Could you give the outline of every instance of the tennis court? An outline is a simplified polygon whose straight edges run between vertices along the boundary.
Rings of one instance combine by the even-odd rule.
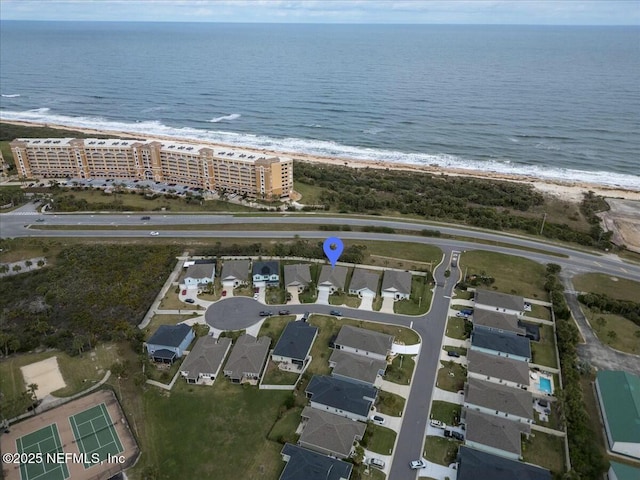
[[[29,434],[16,439],[17,453],[36,454],[40,453],[42,457],[42,462],[29,462],[20,464],[20,475],[22,480],[66,480],[70,475],[66,464],[62,463],[47,463],[47,454],[55,454],[63,451],[59,433],[58,434],[57,424],[53,423]]]
[[[71,425],[76,443],[81,454],[86,454],[85,458],[89,459],[94,457],[94,454],[98,454],[100,461],[106,460],[109,455],[116,455],[122,453],[124,449],[116,431],[115,426],[110,416],[105,403],[100,404],[69,417],[69,421]],[[91,467],[94,463],[84,463],[85,469]]]

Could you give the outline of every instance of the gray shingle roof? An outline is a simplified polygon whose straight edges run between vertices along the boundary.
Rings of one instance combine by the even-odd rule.
[[[530,340],[528,338],[519,336],[509,333],[502,333],[480,329],[475,329],[472,334],[471,339],[471,343],[472,347],[477,347],[484,348],[508,354],[531,358]]]
[[[457,480],[476,480],[480,479],[503,480],[552,480],[551,473],[547,470],[536,466],[490,454],[471,448],[462,445],[459,450],[458,457],[459,463],[457,475]]]
[[[209,264],[195,264],[188,267],[185,274],[185,278],[193,278],[197,279],[206,278],[213,278],[215,269],[215,263]]]
[[[334,350],[328,362],[336,364],[332,371],[332,375],[340,375],[372,384],[374,383],[380,370],[385,371],[387,366],[386,361],[339,350]]]
[[[272,275],[277,274],[278,276],[280,272],[279,265],[279,261],[257,261],[253,263],[252,272],[253,275]]]
[[[345,286],[346,278],[348,270],[347,267],[337,266],[332,269],[330,265],[323,265],[321,271],[318,283],[318,285],[328,284],[336,288],[336,289],[345,290]]]
[[[273,351],[273,355],[283,356],[302,361],[307,357],[318,330],[318,328],[301,321],[294,321],[287,324],[284,329]]]
[[[301,417],[308,419],[299,439],[300,444],[309,445],[309,448],[317,447],[322,450],[333,452],[337,456],[344,458],[350,454],[354,441],[361,440],[367,427],[365,423],[357,422],[347,418],[324,411],[307,406],[302,412]]]
[[[393,336],[361,328],[345,325],[341,329],[334,342],[335,345],[339,345],[348,346],[360,350],[383,355],[387,355],[392,346],[394,338]]]
[[[465,388],[465,402],[494,410],[511,414],[527,419],[533,419],[533,397],[530,392],[517,388],[502,385],[473,378],[468,378]]]
[[[281,452],[283,456],[288,456],[289,459],[279,479],[280,480],[348,480],[351,474],[352,468],[352,464],[314,452],[298,446],[286,443]]]
[[[256,374],[260,373],[265,362],[271,341],[269,337],[264,336],[257,339],[250,335],[244,334],[238,338],[234,346],[228,360],[224,368],[225,374],[227,374],[233,379],[240,379],[245,373]]]
[[[328,376],[324,376],[314,375],[307,386],[306,393],[311,396],[311,401],[362,416],[367,416],[374,401],[377,395],[377,391],[375,388],[361,384],[354,383]]]
[[[379,273],[359,268],[355,268],[349,286],[349,290],[360,290],[366,288],[372,291],[377,293],[378,286],[379,280]]]
[[[469,373],[476,373],[480,375],[489,376],[524,385],[529,385],[529,367],[527,363],[519,360],[489,354],[474,350],[469,350],[467,356]]]
[[[180,324],[176,325],[161,325],[147,342],[149,344],[172,347],[178,347],[185,339],[192,329],[191,327],[185,324]]]
[[[197,380],[200,374],[215,374],[223,361],[231,342],[231,338],[223,337],[216,339],[212,335],[207,335],[199,338],[181,366],[181,371],[188,372],[187,377],[189,379]]]
[[[221,274],[221,280],[230,279],[236,279],[244,281],[248,281],[249,271],[249,260],[226,260],[224,263]]]
[[[518,318],[517,316],[490,310],[475,309],[472,318],[474,326],[482,326],[522,335],[526,335],[526,329],[518,324]]]
[[[465,409],[466,435],[466,440],[502,450],[508,452],[521,456],[521,433],[529,434],[532,428],[527,424],[486,414],[469,409]]]
[[[476,290],[474,297],[476,304],[486,305],[495,308],[497,307],[511,310],[524,311],[524,301],[523,297],[503,293],[480,289]]]
[[[293,265],[285,265],[284,270],[285,286],[302,286],[306,287],[311,281],[310,268],[308,264],[297,264]]]
[[[411,290],[412,276],[410,272],[407,271],[385,270],[382,285],[382,290],[394,290],[404,294],[410,294]]]

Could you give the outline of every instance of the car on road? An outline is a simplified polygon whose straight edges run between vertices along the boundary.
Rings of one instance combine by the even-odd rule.
[[[454,351],[450,350],[448,352],[447,350],[447,355],[454,358],[459,358],[460,356],[460,354]]]
[[[290,313],[290,311],[288,310],[281,310],[277,313],[280,315],[289,315]]]
[[[444,429],[446,428],[446,424],[443,422],[438,420],[432,419],[430,421],[430,425],[435,428]]]
[[[159,232],[157,231],[151,231],[150,234],[152,236],[158,236],[159,234]]]
[[[379,459],[375,458],[371,458],[369,461],[369,465],[370,465],[373,467],[381,469],[384,469],[385,465],[385,462]]]
[[[46,220],[43,218],[39,218],[35,221],[38,222],[43,222]]]
[[[425,468],[427,465],[426,461],[425,461],[421,459],[419,460],[415,460],[410,462],[410,468],[413,469],[418,469]]]
[[[188,298],[186,299],[185,300],[186,303],[194,304],[195,302],[195,300],[191,298]]]
[[[142,215],[141,220],[146,221],[144,220],[149,220],[152,218],[149,216],[143,216]]]
[[[371,417],[371,420],[375,423],[379,425],[384,425],[385,421],[386,420],[382,417],[378,415],[375,415]]]
[[[341,316],[343,315],[341,311],[337,310],[331,310],[330,313],[330,315],[337,316]]]
[[[268,317],[273,315],[273,312],[269,311],[260,311],[259,314],[260,317]]]

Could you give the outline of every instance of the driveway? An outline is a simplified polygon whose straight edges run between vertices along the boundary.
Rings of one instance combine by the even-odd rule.
[[[433,400],[443,401],[455,404],[460,405],[464,404],[464,395],[462,394],[452,392],[441,389],[436,387],[433,393]]]
[[[380,386],[381,390],[396,394],[406,399],[409,395],[410,390],[410,386],[406,385],[402,385],[389,381],[383,380]]]
[[[419,476],[432,478],[438,480],[443,480],[448,477],[451,480],[457,480],[457,470],[447,467],[431,462],[427,462],[427,467],[419,470]]]
[[[325,287],[319,287],[318,290],[318,295],[316,303],[318,304],[325,305],[329,305],[329,295],[330,293],[329,288]]]
[[[394,305],[395,301],[394,301],[393,297],[383,297],[383,300],[382,305],[380,310],[381,312],[393,314],[394,312]]]
[[[372,305],[373,303],[374,298],[375,297],[364,294],[361,298],[361,305],[360,303],[359,310],[361,310],[372,311],[373,309]]]
[[[288,286],[287,291],[291,297],[291,299],[287,303],[291,305],[296,305],[300,304],[299,297],[298,288],[296,287],[289,287]]]

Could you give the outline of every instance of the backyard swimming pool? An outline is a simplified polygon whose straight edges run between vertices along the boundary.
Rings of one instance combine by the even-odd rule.
[[[544,392],[548,394],[552,394],[552,387],[551,380],[547,378],[541,377],[539,383],[539,389]]]

